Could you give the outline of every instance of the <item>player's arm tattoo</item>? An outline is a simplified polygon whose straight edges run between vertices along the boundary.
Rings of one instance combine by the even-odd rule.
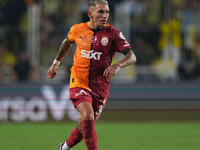
[[[131,50],[129,50],[129,51],[123,59],[116,63],[117,64],[122,68],[132,64],[136,62],[136,57],[133,51]]]
[[[71,48],[73,44],[74,43],[70,42],[67,38],[63,40],[60,46],[58,53],[56,57],[56,60],[61,61],[62,61],[62,60],[67,53],[68,53],[70,48]]]

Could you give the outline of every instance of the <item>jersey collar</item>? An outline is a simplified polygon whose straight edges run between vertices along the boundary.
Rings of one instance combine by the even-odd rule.
[[[105,29],[105,28],[111,26],[108,24],[106,24],[104,28],[99,29],[91,29],[90,26],[90,21],[88,21],[87,24],[88,28],[94,32],[97,32]]]

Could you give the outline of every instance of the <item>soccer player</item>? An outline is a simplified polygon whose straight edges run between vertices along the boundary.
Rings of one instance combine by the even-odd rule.
[[[59,65],[63,58],[67,53],[73,44],[76,43],[77,44],[76,51],[74,55],[74,60],[73,65],[71,69],[70,84],[70,98],[74,106],[80,113],[80,119],[76,127],[72,131],[70,135],[66,141],[60,144],[60,150],[68,150],[78,143],[83,139],[88,150],[98,150],[97,138],[97,134],[95,128],[95,121],[102,111],[107,101],[109,93],[109,79],[113,76],[122,68],[129,65],[134,63],[136,60],[136,58],[129,43],[126,40],[122,33],[106,23],[109,17],[109,8],[107,0],[94,0],[89,2],[88,7],[88,15],[91,21],[84,23],[76,24],[72,26],[68,34],[67,38],[63,40],[58,53],[51,66],[48,71],[48,77],[53,79],[56,75],[56,72],[59,67]],[[111,62],[115,52],[120,52],[125,55],[123,59],[112,65],[111,66]]]

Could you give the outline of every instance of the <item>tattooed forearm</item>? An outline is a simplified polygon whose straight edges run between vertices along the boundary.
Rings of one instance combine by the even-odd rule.
[[[124,58],[118,62],[117,63],[121,68],[125,67],[136,62],[136,57],[132,50],[130,50]]]
[[[67,54],[73,43],[71,43],[67,38],[63,40],[57,55],[56,58],[56,60],[61,61],[62,61],[62,60],[66,54]]]

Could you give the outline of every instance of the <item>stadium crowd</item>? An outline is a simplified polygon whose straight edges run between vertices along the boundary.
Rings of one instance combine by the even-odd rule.
[[[147,76],[151,75],[151,79],[148,80],[156,79],[158,81],[177,81],[200,80],[200,2],[197,0],[171,0],[167,1],[163,0],[108,0],[111,8],[111,15],[110,24],[115,26],[116,8],[119,8],[130,15],[130,26],[129,30],[130,36],[129,40],[133,47],[137,56],[136,68],[147,66],[151,69],[150,73],[146,72]],[[61,41],[72,24],[78,23],[82,21],[86,22],[88,20],[87,13],[87,0],[63,0],[59,1],[49,0],[42,1],[38,0],[8,0],[6,1],[0,0],[0,80],[0,84],[7,84],[15,82],[44,82],[44,76],[46,77],[47,66],[52,62],[52,59],[56,52]],[[40,58],[35,58],[40,60],[40,65],[35,65],[30,61],[30,57],[27,52],[27,35],[28,31],[27,14],[30,6],[35,3],[37,3],[40,7]],[[67,59],[64,60],[63,67],[70,68],[72,62]],[[140,76],[144,76],[141,80],[145,79],[145,75],[136,70],[138,76],[138,80],[140,80]],[[73,53],[72,51],[69,55],[70,58]]]

